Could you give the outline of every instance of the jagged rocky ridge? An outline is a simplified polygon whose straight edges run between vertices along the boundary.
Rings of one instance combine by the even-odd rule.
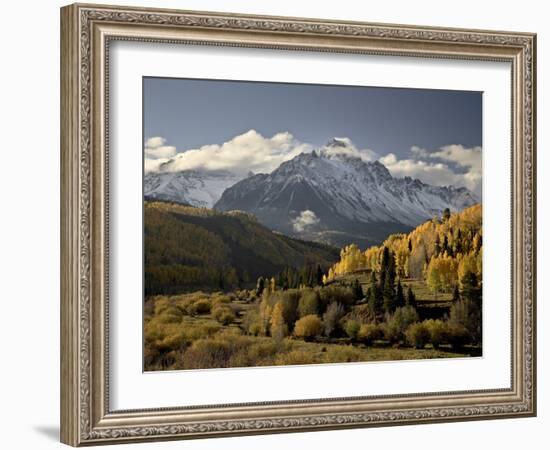
[[[453,211],[461,210],[478,202],[476,195],[465,188],[433,186],[409,177],[395,179],[382,163],[366,161],[345,151],[346,143],[333,138],[321,152],[304,153],[282,164],[270,174],[257,174],[244,179],[226,189],[214,206],[219,211],[240,210],[254,214],[260,222],[272,229],[293,236],[341,246],[353,242],[364,246],[378,243],[391,233],[409,230],[448,207]],[[338,148],[343,150],[340,154]]]

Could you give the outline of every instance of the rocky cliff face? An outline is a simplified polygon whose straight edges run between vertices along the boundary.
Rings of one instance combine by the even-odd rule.
[[[297,237],[338,245],[344,245],[354,241],[362,246],[377,243],[390,233],[409,230],[446,208],[455,211],[461,210],[478,202],[478,198],[466,188],[432,186],[411,178],[394,178],[382,163],[365,161],[346,152],[346,142],[333,138],[321,152],[304,153],[282,164],[270,174],[253,175],[238,182],[225,190],[213,207],[221,211],[242,210],[254,214],[260,222],[272,229]]]

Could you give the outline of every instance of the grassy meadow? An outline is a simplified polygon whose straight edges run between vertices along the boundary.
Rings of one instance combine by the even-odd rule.
[[[334,287],[318,287],[277,291],[257,297],[255,290],[243,290],[230,293],[216,292],[200,292],[171,296],[156,296],[148,298],[145,305],[145,370],[172,370],[353,362],[444,358],[479,355],[481,348],[468,344],[468,338],[461,328],[451,326],[440,320],[420,321],[413,307],[406,307],[376,324],[368,312],[368,304],[355,301],[352,288]],[[349,303],[331,316],[330,304],[344,305],[332,301],[331,294]],[[291,315],[291,305],[295,305],[294,328],[289,331],[284,313]],[[287,306],[281,309],[281,323],[277,322],[276,304]],[[315,311],[323,311],[322,302],[327,302],[322,314],[308,314]],[[307,319],[319,318],[308,324]]]
[[[146,237],[146,279],[154,280],[146,294],[144,308],[144,370],[151,371],[355,362],[481,356],[482,258],[481,208],[478,204],[454,215],[447,211],[440,217],[426,222],[407,234],[390,235],[381,245],[362,250],[353,244],[341,249],[339,258],[329,265],[334,250],[326,246],[294,240],[268,231],[248,216],[239,214],[223,214],[164,204],[151,204],[146,215],[146,231],[156,233],[148,249]],[[167,251],[163,247],[162,233],[178,237]],[[187,232],[195,241],[183,250],[177,247]],[[283,265],[292,257],[295,265]]]

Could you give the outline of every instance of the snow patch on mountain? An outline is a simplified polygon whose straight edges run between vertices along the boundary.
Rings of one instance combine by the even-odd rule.
[[[144,196],[149,198],[174,201],[192,206],[212,208],[215,203],[226,189],[242,179],[243,177],[227,171],[209,171],[185,170],[177,172],[151,172],[146,174],[144,180]]]
[[[378,159],[379,155],[371,149],[358,149],[349,138],[343,137],[334,137],[327,142],[320,150],[320,155],[327,158],[349,157],[358,158],[367,161],[373,161]]]
[[[246,178],[224,191],[215,208],[223,211],[237,209],[254,213],[261,222],[273,229],[311,239],[313,232],[345,233],[347,240],[349,234],[368,233],[376,227],[365,227],[360,224],[378,224],[380,235],[384,234],[386,224],[402,229],[414,227],[437,214],[447,207],[456,212],[480,201],[477,196],[466,188],[449,186],[433,186],[409,177],[395,178],[381,162],[367,160],[349,149],[345,140],[333,139],[319,152],[303,153],[283,163],[270,174],[261,174]]]
[[[358,150],[348,138],[334,138],[316,151],[304,152],[282,163],[270,173],[237,173],[227,170],[190,169],[177,171],[163,170],[162,164],[159,171],[146,173],[144,181],[145,198],[169,200],[200,207],[214,208],[224,212],[236,210],[253,214],[259,221],[273,230],[304,239],[339,245],[351,242],[367,244],[377,243],[391,232],[407,231],[449,207],[453,211],[459,211],[480,201],[476,194],[463,187],[431,185],[410,177],[395,178],[376,155],[366,150]]]

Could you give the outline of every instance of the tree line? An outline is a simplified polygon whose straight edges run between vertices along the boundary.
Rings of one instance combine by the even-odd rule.
[[[397,277],[401,279],[423,279],[433,292],[451,292],[460,287],[461,281],[468,272],[474,273],[480,284],[482,280],[482,205],[475,205],[458,213],[452,213],[447,209],[443,211],[442,215],[424,223],[408,234],[391,234],[381,246],[373,246],[362,252],[354,243],[341,249],[340,260],[330,268],[324,281],[329,282],[347,274],[360,270],[369,270],[380,274],[383,291],[389,287],[383,288],[387,277],[391,280]],[[388,270],[388,250],[391,254],[391,266]]]
[[[260,276],[276,274],[280,286],[286,283],[289,288],[300,284],[313,285],[318,281],[320,267],[326,268],[337,259],[337,250],[322,244],[304,242],[274,233],[246,214],[232,213],[221,213],[203,208],[194,208],[166,202],[145,202],[144,215],[144,261],[145,295],[174,294],[199,289],[229,291],[249,287]]]

